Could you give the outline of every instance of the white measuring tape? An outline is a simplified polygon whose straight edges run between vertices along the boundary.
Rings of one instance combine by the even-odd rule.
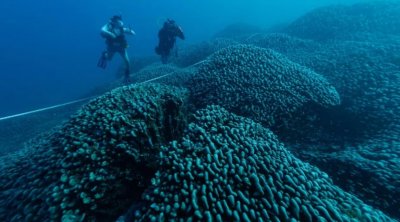
[[[44,111],[61,107],[70,105],[84,101],[88,100],[95,97],[96,96],[92,96],[92,97],[83,98],[83,99],[76,100],[69,102],[57,105],[52,106],[39,109],[26,112],[18,114],[8,116],[0,118],[0,121],[14,118],[31,114]]]
[[[65,103],[52,106],[34,110],[18,114],[2,117],[1,116],[0,121],[6,120],[14,118],[32,114],[40,112],[57,108],[74,104],[81,102],[97,97],[98,96],[90,96],[92,97],[88,97],[81,99],[72,101]],[[142,82],[134,84],[137,85],[142,84],[150,82],[163,78],[172,74],[176,72],[177,71],[173,71],[164,75]],[[205,62],[208,60],[203,60],[201,61],[184,68],[189,68]]]

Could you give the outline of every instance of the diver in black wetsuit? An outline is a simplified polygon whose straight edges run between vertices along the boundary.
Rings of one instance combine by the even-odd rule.
[[[159,43],[155,50],[156,53],[161,56],[161,60],[163,64],[167,63],[168,58],[170,54],[171,49],[174,47],[176,41],[176,37],[178,37],[183,40],[185,39],[184,34],[181,28],[176,24],[174,20],[170,19],[167,19],[167,21],[165,21],[163,26],[160,30],[158,34],[159,39]]]
[[[121,15],[116,15],[111,18],[109,22],[101,28],[101,36],[105,38],[107,47],[105,51],[102,54],[100,60],[99,58],[98,66],[102,68],[106,68],[107,62],[111,60],[116,52],[120,54],[122,57],[126,66],[125,71],[125,77],[124,81],[129,82],[130,65],[129,58],[127,51],[128,45],[125,34],[135,35],[136,33],[130,28],[126,28],[123,23]]]

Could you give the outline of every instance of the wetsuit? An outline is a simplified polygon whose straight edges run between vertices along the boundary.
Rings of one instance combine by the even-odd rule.
[[[129,57],[127,52],[128,44],[124,33],[132,34],[136,33],[131,29],[126,28],[122,25],[119,27],[115,27],[110,23],[102,27],[102,35],[106,40],[106,44],[107,48],[102,54],[101,58],[99,59],[98,66],[104,69],[107,65],[107,61],[111,60],[116,52],[120,54],[124,61],[125,65],[125,69],[124,73],[126,81],[129,81],[130,67]],[[111,32],[115,38],[110,35]]]
[[[118,37],[114,38],[106,37],[107,53],[109,53],[108,58],[110,60],[115,52],[118,52],[124,54],[126,49],[128,48],[128,44],[124,33],[124,29],[123,27],[117,28],[113,28],[109,23],[109,31],[116,35]]]
[[[165,22],[163,28],[159,31],[158,35],[159,39],[159,43],[157,47],[155,49],[156,53],[161,56],[162,63],[166,63],[171,51],[171,50],[174,46],[176,42],[176,38],[178,37],[184,40],[184,35],[180,27],[178,27],[175,23],[167,22]]]

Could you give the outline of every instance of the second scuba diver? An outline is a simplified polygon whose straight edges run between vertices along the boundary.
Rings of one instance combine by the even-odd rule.
[[[165,21],[163,26],[159,31],[158,35],[159,39],[159,43],[155,50],[156,53],[161,56],[161,60],[163,64],[167,63],[168,59],[169,58],[171,49],[173,48],[176,42],[176,38],[178,37],[183,40],[185,39],[184,34],[181,28],[176,24],[174,20],[170,19],[167,19],[167,21]]]

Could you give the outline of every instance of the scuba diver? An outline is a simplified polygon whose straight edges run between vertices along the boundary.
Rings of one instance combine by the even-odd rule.
[[[178,37],[183,40],[185,39],[184,34],[181,28],[176,24],[174,20],[170,19],[167,19],[164,23],[163,27],[160,29],[158,35],[159,39],[159,43],[155,50],[156,53],[161,56],[161,60],[163,64],[166,64],[171,50],[174,46],[176,42],[176,37]]]
[[[103,51],[98,63],[98,67],[105,69],[108,61],[112,59],[115,53],[119,53],[123,59],[125,64],[125,71],[124,82],[129,83],[130,65],[129,57],[127,52],[128,44],[126,39],[125,34],[136,35],[136,33],[130,28],[126,28],[123,23],[121,15],[114,15],[107,24],[104,25],[101,29],[101,36],[106,39],[106,44],[107,48]]]

